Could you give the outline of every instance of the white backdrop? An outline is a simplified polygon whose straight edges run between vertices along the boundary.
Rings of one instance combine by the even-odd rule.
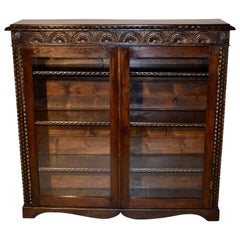
[[[24,0],[20,1],[8,0],[0,2],[0,116],[0,239],[36,239],[97,239],[176,239],[213,239],[222,238],[240,239],[239,222],[237,218],[240,214],[239,204],[240,200],[240,174],[239,170],[240,164],[240,158],[239,154],[240,142],[237,138],[240,134],[240,93],[240,84],[239,73],[240,63],[238,59],[240,55],[240,15],[236,0],[219,1],[202,0],[197,2],[192,0],[145,1],[135,0],[108,1],[104,0],[80,1],[40,0],[42,1]],[[102,220],[68,214],[56,213],[41,214],[34,219],[23,219],[21,211],[23,200],[19,154],[14,82],[10,32],[4,32],[4,28],[10,24],[21,19],[42,19],[40,18],[67,19],[81,18],[132,19],[136,18],[143,19],[213,18],[221,18],[237,28],[237,30],[231,32],[229,59],[226,109],[220,192],[220,222],[208,222],[199,216],[187,215],[151,220],[134,220],[126,218],[121,215],[111,219]]]

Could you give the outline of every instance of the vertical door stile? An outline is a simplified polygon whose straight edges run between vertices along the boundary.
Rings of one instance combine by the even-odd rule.
[[[214,125],[215,118],[216,100],[215,102],[217,92],[216,91],[217,87],[218,71],[218,49],[217,47],[210,47],[209,52],[209,75],[208,84],[207,107],[206,117],[205,150],[204,168],[203,187],[203,199],[204,205],[205,207],[209,207],[211,195],[210,193],[211,189],[211,170],[214,166],[213,167],[214,143],[214,130],[215,126]]]
[[[120,91],[120,101],[119,105],[120,109],[120,124],[121,122],[120,131],[120,175],[121,189],[120,187],[121,195],[121,207],[123,208],[127,207],[127,203],[129,198],[129,159],[130,145],[129,141],[130,135],[130,127],[129,123],[130,119],[130,115],[129,111],[130,107],[130,79],[129,52],[128,48],[119,48],[118,52],[119,64],[118,74],[119,78]]]
[[[119,63],[118,58],[118,47],[111,49],[110,54],[110,133],[111,131],[110,137],[111,145],[110,143],[111,166],[111,191],[112,205],[116,207],[118,207],[120,203],[120,175],[119,170],[120,166],[119,159],[119,86],[118,67]]]

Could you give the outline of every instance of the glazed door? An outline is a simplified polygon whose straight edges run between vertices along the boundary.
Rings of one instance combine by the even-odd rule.
[[[54,47],[48,46],[27,48],[23,50],[26,87],[25,91],[27,108],[30,144],[29,148],[31,153],[30,160],[33,169],[31,173],[32,180],[33,204],[47,206],[107,207],[114,207],[118,202],[118,163],[119,151],[117,142],[118,136],[118,97],[112,93],[118,89],[117,76],[117,50],[113,48],[89,46],[73,47]]]
[[[215,93],[212,89],[216,86],[217,72],[213,72],[216,62],[216,49],[207,47],[151,47],[139,47],[123,48],[121,52],[121,69],[124,69],[121,80],[122,84],[121,101],[121,128],[122,134],[120,160],[123,164],[121,170],[123,183],[122,192],[122,205],[126,208],[198,208],[209,207],[211,182],[211,162],[213,137]]]

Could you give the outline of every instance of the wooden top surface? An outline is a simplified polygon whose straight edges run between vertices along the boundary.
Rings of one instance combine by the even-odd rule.
[[[58,19],[54,20],[55,19],[33,20],[22,20],[12,24],[5,30],[30,30],[53,29],[95,29],[126,28],[146,28],[167,29],[182,28],[186,30],[189,29],[201,28],[223,30],[233,30],[233,27],[227,23],[219,19],[191,19],[183,20],[185,19],[173,20],[132,20],[94,19],[70,19],[62,20]]]

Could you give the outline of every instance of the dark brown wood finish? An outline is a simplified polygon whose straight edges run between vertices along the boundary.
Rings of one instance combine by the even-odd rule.
[[[63,212],[101,218],[113,217],[121,213],[129,217],[138,219],[163,217],[181,214],[197,214],[208,220],[219,220],[218,197],[221,155],[229,32],[233,27],[221,20],[209,20],[23,20],[11,25],[6,29],[12,31],[12,39],[14,59],[22,170],[24,196],[23,217],[33,217],[44,212]]]
[[[98,52],[99,48],[85,46],[85,47],[76,48],[77,52],[70,48],[70,53],[64,48],[59,48],[59,52],[47,47],[33,48],[24,48],[23,60],[25,70],[24,75],[26,79],[25,91],[27,111],[29,135],[29,142],[31,169],[32,186],[38,186],[38,188],[32,188],[32,197],[33,205],[50,206],[57,205],[64,206],[103,207],[115,205],[118,200],[118,196],[115,192],[118,184],[117,178],[114,177],[118,175],[118,147],[114,143],[118,130],[118,122],[114,120],[118,114],[118,106],[116,98],[113,93],[117,84],[117,77],[115,76],[117,69],[117,65],[114,61],[116,53],[101,46],[102,51],[95,55],[96,58],[111,58],[111,75],[102,88],[91,84],[88,86],[83,82],[55,81],[49,80],[50,86],[38,87],[42,82],[35,83],[35,99],[33,95],[33,79],[32,69],[26,66],[31,66],[31,59],[46,57],[43,53],[49,51],[52,58],[64,58],[66,59],[76,57],[80,58],[93,57],[92,52]],[[86,109],[90,107],[94,108],[99,94],[101,102],[102,95],[107,97],[107,101],[101,106],[105,109],[109,108],[109,117],[110,131],[104,125],[93,129],[84,122],[79,126],[76,124],[72,124],[71,128],[65,126],[59,128],[57,122],[50,127],[47,126],[51,124],[47,121],[39,122],[34,115],[34,109],[43,109],[49,111],[81,108]],[[98,154],[107,156],[110,152],[111,165],[109,163],[107,168],[111,167],[107,174],[103,172],[100,168],[87,177],[87,168],[80,169],[78,174],[77,168],[71,167],[71,160],[64,169],[60,167],[50,169],[50,167],[38,169],[39,164],[39,157],[43,155],[54,156],[52,155],[60,156],[65,155],[65,162],[69,159],[69,154],[75,154],[82,158],[81,155],[85,156],[86,152],[89,156],[93,155],[97,158]],[[81,100],[81,95],[92,98],[87,101]],[[104,189],[111,186],[111,191]],[[87,92],[88,88],[93,88]],[[79,106],[76,101],[80,101]],[[112,131],[111,138],[109,132]],[[54,203],[50,200],[54,198]],[[109,89],[106,85],[110,85]],[[77,170],[72,173],[75,168]]]
[[[31,159],[31,161],[29,161],[29,166],[31,182],[30,187],[31,185],[31,203],[33,206],[39,204],[39,182],[38,171],[36,151],[36,141],[34,123],[34,101],[33,88],[32,73],[32,69],[27,66],[31,66],[30,50],[28,49],[24,49],[23,54],[23,70],[24,78],[25,82],[23,92],[24,90],[25,100],[26,111],[27,123],[27,127],[28,131],[26,136],[28,140],[26,144],[28,149],[29,159]]]
[[[210,50],[209,63],[210,61],[209,68],[208,92],[207,101],[206,122],[205,137],[206,135],[205,142],[205,154],[204,169],[206,173],[203,179],[203,183],[204,189],[205,194],[203,195],[204,199],[204,203],[205,207],[212,207],[211,198],[211,193],[212,187],[213,182],[212,177],[212,169],[214,168],[213,157],[215,149],[214,148],[214,143],[215,139],[214,132],[215,123],[216,115],[216,107],[217,101],[212,101],[211,99],[217,99],[217,85],[218,77],[219,49],[216,47],[211,47]]]
[[[120,189],[121,185],[120,176],[120,168],[119,170],[120,162],[119,158],[120,154],[119,142],[120,136],[120,123],[119,114],[120,110],[119,105],[120,105],[119,100],[119,88],[120,90],[119,81],[119,70],[118,48],[113,48],[110,57],[110,85],[111,83],[110,90],[110,106],[111,112],[110,117],[111,121],[110,126],[111,135],[110,136],[111,142],[110,147],[111,145],[110,154],[111,158],[110,162],[111,170],[111,191],[112,203],[113,207],[118,208],[120,201]]]
[[[120,206],[124,208],[127,207],[127,201],[129,198],[129,188],[130,184],[129,182],[130,166],[129,162],[130,142],[130,127],[129,129],[130,116],[129,114],[130,110],[129,105],[130,107],[130,81],[129,76],[130,78],[129,57],[129,50],[126,48],[119,48],[120,63],[120,76],[119,76],[121,80],[120,84],[121,88],[120,95],[120,120],[121,124],[120,131],[120,160],[121,180],[120,178],[121,184],[121,204]]]

